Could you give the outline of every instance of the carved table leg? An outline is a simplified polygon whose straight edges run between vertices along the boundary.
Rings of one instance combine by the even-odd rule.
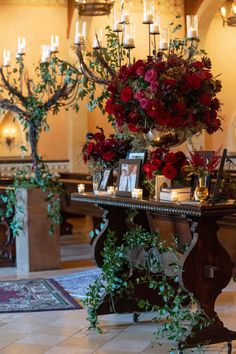
[[[5,221],[3,217],[0,221],[0,266],[11,266],[15,265],[15,240],[13,236],[10,228],[6,221]]]
[[[220,217],[210,215],[199,218],[190,217],[191,230],[193,234],[193,240],[187,252],[183,263],[182,282],[186,289],[193,293],[198,300],[201,307],[209,318],[212,320],[212,324],[204,330],[196,331],[194,336],[186,341],[187,346],[191,346],[196,344],[208,342],[209,343],[216,343],[226,341],[230,341],[236,338],[236,332],[231,331],[224,327],[223,323],[219,319],[215,310],[215,301],[217,297],[228,284],[232,275],[232,263],[228,254],[218,240],[217,235],[218,227],[217,222]]]

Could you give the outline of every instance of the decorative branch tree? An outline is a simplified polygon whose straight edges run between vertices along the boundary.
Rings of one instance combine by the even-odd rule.
[[[40,63],[35,69],[34,77],[31,78],[24,66],[23,55],[18,56],[16,62],[16,67],[12,69],[9,65],[0,67],[0,108],[16,113],[15,117],[22,125],[30,143],[31,155],[33,161],[32,168],[24,168],[17,170],[14,176],[13,190],[8,190],[6,196],[1,199],[6,205],[6,215],[13,218],[10,226],[14,234],[17,234],[20,226],[18,221],[15,216],[16,192],[19,188],[29,188],[32,186],[40,187],[47,195],[46,199],[48,203],[47,209],[51,224],[49,232],[53,233],[55,224],[60,223],[60,201],[58,195],[60,189],[60,185],[48,168],[46,164],[38,152],[38,145],[40,134],[43,130],[48,130],[47,116],[51,110],[56,115],[62,106],[68,106],[73,105],[78,109],[78,100],[74,100],[78,95],[84,96],[84,89],[80,87],[82,80],[80,72],[72,65],[65,61],[59,59],[55,54],[51,54],[50,58],[45,62]],[[25,146],[21,146],[22,152],[27,150]],[[4,215],[3,210],[0,210],[0,214]]]
[[[80,74],[78,70],[68,63],[59,59],[53,55],[48,62],[40,63],[35,70],[35,78],[30,78],[25,68],[23,60],[23,54],[17,58],[17,67],[10,71],[10,67],[0,67],[0,107],[4,109],[9,110],[15,113],[17,118],[23,126],[29,140],[33,162],[33,168],[36,178],[39,177],[43,162],[38,153],[38,144],[40,132],[48,129],[47,118],[48,112],[51,111],[55,114],[58,112],[60,107],[68,105],[72,103],[78,92],[78,88],[80,80]],[[26,147],[21,147],[24,151]]]

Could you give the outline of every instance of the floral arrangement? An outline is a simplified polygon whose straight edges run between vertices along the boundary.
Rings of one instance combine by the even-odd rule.
[[[203,151],[199,151],[193,150],[194,151],[189,151],[189,156],[188,160],[189,164],[185,166],[185,170],[190,174],[188,175],[196,175],[200,177],[202,177],[207,176],[213,172],[214,172],[220,161],[221,156],[220,155],[220,149],[219,150],[215,152],[210,152],[208,153]]]
[[[83,161],[87,164],[90,171],[97,170],[102,170],[105,168],[112,168],[118,163],[119,159],[125,158],[127,154],[128,150],[130,150],[130,144],[129,140],[125,139],[114,134],[110,135],[107,139],[102,128],[98,127],[97,126],[98,132],[94,133],[87,133],[87,142],[84,144],[82,149]]]
[[[143,170],[147,179],[153,179],[157,175],[163,175],[167,178],[171,180],[182,180],[187,174],[185,169],[188,163],[186,157],[184,153],[180,151],[172,152],[166,149],[161,148],[157,148],[149,153],[149,157],[147,162],[143,166]]]
[[[121,67],[118,73],[107,88],[110,93],[110,97],[106,103],[105,109],[116,128],[120,131],[126,131],[135,133],[140,132],[146,133],[153,128],[160,130],[168,128],[182,129],[186,128],[190,136],[204,129],[210,134],[221,129],[221,121],[219,117],[220,103],[216,95],[221,89],[221,82],[212,76],[211,69],[211,61],[207,57],[203,57],[199,60],[194,59],[193,57],[186,59],[182,56],[177,54],[172,51],[166,56],[162,53],[153,58],[149,58],[146,60],[138,60],[134,64],[129,66],[125,65]]]

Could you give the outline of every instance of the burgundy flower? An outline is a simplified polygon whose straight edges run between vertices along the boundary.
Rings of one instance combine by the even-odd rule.
[[[201,81],[203,81],[194,73],[190,74],[189,74],[186,79],[187,86],[192,89],[199,89],[201,85]]]
[[[174,167],[170,164],[165,164],[167,165],[163,168],[162,172],[165,177],[171,180],[172,180],[176,177],[177,173],[177,171],[175,167]]]
[[[145,75],[145,81],[149,82],[149,83],[157,79],[157,72],[153,69],[151,69],[147,71]]]
[[[133,92],[131,87],[129,86],[127,86],[123,88],[120,94],[120,97],[123,102],[129,102],[133,97]]]
[[[211,98],[212,98],[210,94],[207,92],[203,92],[200,97],[200,100],[201,104],[202,104],[206,106],[210,106],[209,105],[211,102]]]
[[[189,129],[196,131],[204,129],[211,134],[220,128],[218,113],[220,106],[219,100],[216,98],[216,94],[221,90],[221,83],[212,76],[211,70],[211,62],[207,58],[186,60],[182,57],[172,52],[164,56],[157,55],[155,59],[149,57],[146,61],[140,60],[129,66],[125,65],[120,68],[118,75],[114,78],[109,86],[110,97],[107,102],[105,109],[116,127],[121,131],[125,131],[128,124],[134,124],[129,127],[134,132],[135,130],[145,132],[152,128],[167,127]]]
[[[130,123],[126,126],[128,126],[128,128],[130,131],[135,133],[139,130],[135,124],[131,123]]]
[[[102,154],[103,159],[107,161],[112,161],[110,160],[114,159],[115,155],[115,152],[113,151],[108,151]]]

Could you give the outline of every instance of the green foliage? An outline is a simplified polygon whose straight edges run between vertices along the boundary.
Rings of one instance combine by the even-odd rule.
[[[41,173],[36,178],[30,167],[18,170],[15,171],[13,185],[6,190],[4,194],[0,194],[0,216],[2,217],[8,222],[14,236],[18,236],[19,231],[23,229],[23,221],[21,217],[19,218],[20,213],[23,216],[24,211],[20,202],[18,203],[19,199],[17,196],[22,188],[23,189],[40,188],[45,194],[45,200],[47,207],[47,211],[49,222],[49,234],[53,235],[55,229],[55,225],[60,224],[61,220],[60,205],[60,197],[63,191],[61,181],[50,172],[45,164],[42,164],[40,171]]]
[[[192,329],[203,328],[209,325],[210,321],[199,307],[197,302],[193,295],[183,288],[180,282],[179,275],[181,269],[179,261],[169,265],[173,270],[172,275],[166,274],[165,267],[162,263],[161,256],[168,252],[177,260],[178,254],[174,247],[168,247],[160,239],[159,233],[150,233],[138,228],[137,229],[126,233],[121,240],[117,243],[118,239],[114,232],[109,230],[102,254],[103,260],[102,272],[100,276],[89,288],[84,302],[88,310],[88,319],[90,322],[90,328],[95,328],[100,331],[97,315],[97,311],[105,295],[108,295],[114,312],[116,312],[116,300],[124,301],[130,298],[135,300],[140,310],[145,311],[154,311],[159,314],[152,320],[158,323],[158,328],[155,334],[156,338],[159,340],[165,336],[175,345],[184,342],[185,338],[190,334]],[[151,305],[146,298],[139,298],[135,290],[138,285],[145,286],[162,298],[163,303],[160,305]],[[137,252],[144,255],[142,261],[137,261]],[[156,259],[150,259],[150,255],[153,250],[156,252]],[[155,262],[155,273],[153,270],[153,262]]]

